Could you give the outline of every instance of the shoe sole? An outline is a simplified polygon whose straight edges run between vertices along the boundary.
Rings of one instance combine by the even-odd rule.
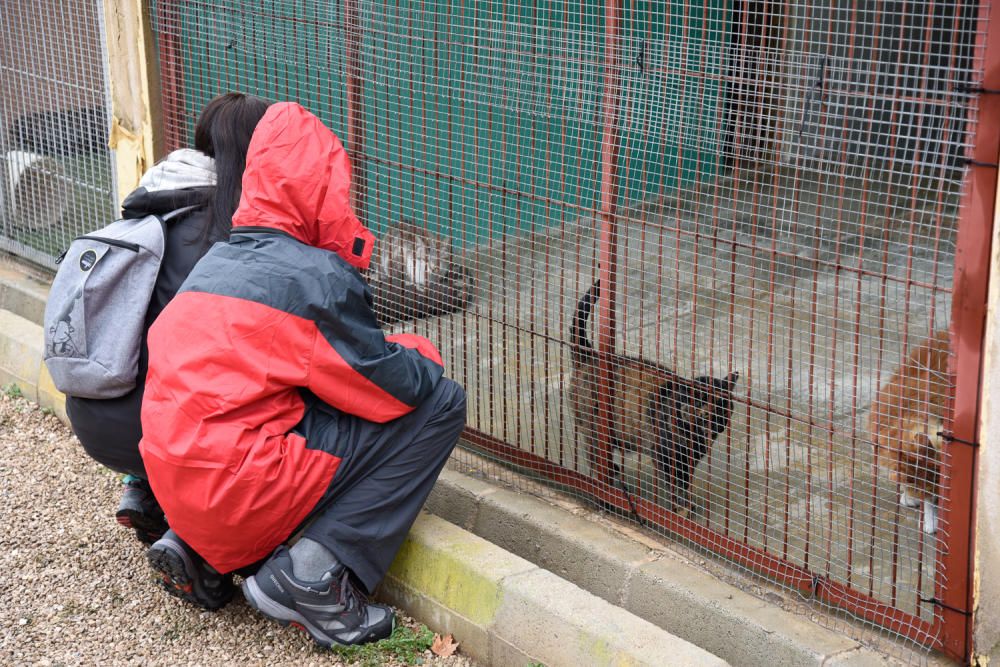
[[[161,539],[166,531],[166,522],[152,519],[145,513],[138,510],[126,509],[117,511],[115,516],[117,523],[126,528],[135,530],[137,538],[144,543],[150,545]]]
[[[167,593],[207,610],[213,611],[222,607],[231,600],[231,594],[220,600],[211,600],[199,595],[195,585],[194,578],[190,573],[195,571],[195,567],[182,546],[167,538],[161,538],[147,553],[147,558],[151,566],[160,576],[159,584]]]
[[[250,606],[265,616],[285,627],[292,626],[307,633],[315,643],[325,648],[332,648],[336,646],[349,646],[381,640],[390,636],[395,627],[395,617],[393,613],[389,632],[383,637],[352,642],[342,642],[326,634],[298,612],[275,601],[265,594],[256,583],[255,576],[251,576],[242,583],[243,594]]]

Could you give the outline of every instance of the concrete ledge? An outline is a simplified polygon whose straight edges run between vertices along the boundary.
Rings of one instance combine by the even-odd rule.
[[[858,659],[864,654],[877,655],[860,647],[859,643],[746,593],[690,566],[671,560],[660,560],[638,566],[632,573],[622,606],[665,629],[720,655],[729,655],[733,664],[752,665],[825,665],[831,658],[856,650]]]
[[[886,658],[851,639],[740,590],[683,561],[533,496],[514,493],[451,470],[444,470],[427,504],[427,509],[556,574],[595,595],[736,665],[769,665],[880,664]]]
[[[43,322],[44,310],[48,292],[48,283],[39,272],[4,263],[0,263],[0,310],[6,310],[40,326]]]
[[[44,340],[41,326],[6,310],[0,310],[0,387],[15,384],[26,398],[35,402],[42,407],[52,409],[65,423],[66,419],[64,395],[56,389],[42,359]]]
[[[438,517],[425,514],[419,517],[394,563],[380,593],[382,597],[413,612],[430,623],[453,630],[467,652],[488,665],[521,667],[535,661],[551,666],[608,665],[725,665],[725,661],[587,592],[548,571],[542,569]]]

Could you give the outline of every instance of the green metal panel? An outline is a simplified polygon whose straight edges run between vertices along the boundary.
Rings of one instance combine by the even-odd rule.
[[[522,229],[558,222],[569,205],[592,201],[598,176],[596,95],[599,71],[595,24],[582,31],[579,22],[553,3],[520,4],[507,7],[486,3],[456,5],[446,12],[431,10],[418,1],[402,0],[371,19],[362,59],[375,65],[365,82],[366,153],[373,158],[368,165],[369,212],[392,222],[405,217],[441,230],[447,229],[465,245],[486,241],[514,228]]]
[[[529,230],[575,220],[599,202],[604,59],[604,4],[593,0],[573,4],[563,0],[431,3],[421,0],[357,3],[361,31],[360,68],[363,91],[364,147],[354,146],[346,135],[344,32],[343,4],[307,0],[262,10],[259,2],[177,3],[184,62],[185,108],[191,119],[212,96],[235,88],[275,99],[295,99],[315,112],[338,133],[364,166],[367,183],[365,218],[375,231],[405,218],[456,238],[460,245],[477,245],[516,230]],[[716,168],[720,119],[720,73],[725,43],[725,13],[721,0],[701,5],[644,1],[627,3],[622,17],[617,72],[620,83],[619,137],[621,204],[654,197]]]
[[[170,32],[180,32],[184,93],[184,110],[189,121],[186,128],[189,142],[193,141],[194,122],[203,106],[216,95],[231,91],[251,93],[273,100],[296,100],[315,113],[346,141],[345,55],[344,51],[343,10],[340,4],[307,0],[278,3],[277,8],[243,0],[212,3],[178,0],[154,2],[154,27],[175,19],[178,23]]]
[[[627,166],[623,173],[623,196],[632,201],[644,199],[691,183],[714,173],[720,153],[722,123],[721,78],[728,39],[725,5],[718,0],[702,3],[677,2],[669,3],[645,1],[627,4],[623,21],[620,123],[620,163]]]
[[[508,231],[534,229],[577,217],[598,203],[600,184],[601,101],[604,65],[603,5],[591,0],[583,5],[558,1],[500,3],[466,2],[442,11],[419,0],[401,0],[371,18],[366,34],[364,62],[375,64],[365,83],[367,137],[365,152],[375,160],[369,166],[369,213],[390,222],[406,217],[451,233],[465,243],[486,242]],[[623,18],[618,72],[621,84],[619,128],[621,195],[627,201],[642,200],[715,168],[718,144],[721,64],[725,38],[722,4],[690,7],[643,1],[629,6]]]

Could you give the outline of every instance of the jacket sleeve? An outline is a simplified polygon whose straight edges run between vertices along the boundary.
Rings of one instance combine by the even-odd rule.
[[[407,414],[431,394],[443,375],[443,366],[439,353],[427,339],[411,334],[385,337],[371,308],[367,287],[360,278],[345,287],[338,284],[336,300],[316,316],[316,333],[306,386],[322,400],[343,411],[376,422],[385,422]]]

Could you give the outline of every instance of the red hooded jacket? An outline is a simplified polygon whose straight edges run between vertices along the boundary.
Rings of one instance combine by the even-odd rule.
[[[339,410],[379,423],[405,415],[431,393],[444,373],[439,353],[426,339],[414,335],[384,336],[373,314],[369,289],[357,270],[368,266],[374,239],[349,208],[350,161],[339,139],[314,116],[293,102],[271,105],[258,126],[249,147],[242,195],[229,242],[216,244],[202,259],[149,331],[149,369],[142,412],[143,438],[140,447],[151,485],[174,531],[221,573],[261,560],[288,538],[332,484],[340,460],[292,431],[304,414],[303,387]]]

